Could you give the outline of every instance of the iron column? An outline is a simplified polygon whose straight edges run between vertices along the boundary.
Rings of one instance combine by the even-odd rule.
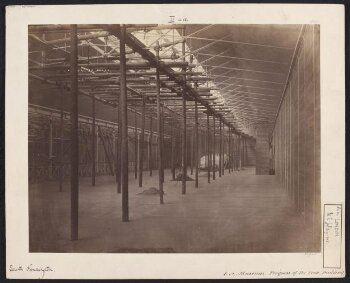
[[[209,117],[209,113],[207,113],[207,159],[208,163],[207,161],[208,173],[208,183],[210,183],[210,164],[209,160],[210,152],[210,147],[209,142],[210,144],[210,134]]]
[[[64,167],[64,160],[63,155],[64,143],[63,138],[64,140],[64,124],[63,126],[64,120],[63,118],[64,116],[63,108],[64,104],[64,89],[61,85],[61,96],[60,122],[60,166],[59,187],[59,191],[62,192],[63,188]]]
[[[139,156],[139,187],[142,187],[143,171],[143,167],[144,149],[144,139],[145,121],[145,110],[146,104],[145,99],[143,99],[142,104],[142,110],[141,129],[141,136]]]
[[[213,166],[213,177],[212,177],[214,181],[216,178],[216,174],[215,169],[216,165],[215,156],[215,133],[216,135],[215,127],[215,123],[216,123],[215,119],[215,115],[213,115],[213,146],[212,144],[213,148],[213,152],[212,157],[213,155],[212,159],[213,158],[212,162]]]
[[[222,123],[220,118],[219,123],[219,137],[220,135],[219,142],[219,177],[221,177],[222,173]]]
[[[77,25],[71,25],[71,40],[70,44],[71,48],[70,59],[71,85],[71,113],[70,117],[71,121],[71,185],[71,240],[78,240],[79,208],[79,149],[78,126],[78,67],[77,69],[78,61],[77,32]]]
[[[162,131],[161,122],[161,114],[160,93],[160,82],[159,67],[157,64],[156,69],[156,82],[157,102],[157,121],[158,139],[157,137],[158,143],[158,172],[159,186],[160,200],[160,204],[164,204],[163,195],[163,186],[162,175],[163,167],[162,148],[160,135],[161,129]],[[157,45],[155,49],[157,58],[159,62],[159,42],[157,41],[156,43]]]
[[[187,151],[186,144],[187,144],[186,140],[187,140],[186,136],[187,132],[186,121],[186,76],[184,73],[183,77],[183,81],[182,100],[183,120],[183,129],[182,150],[182,194],[186,194],[186,188],[187,168],[187,158],[186,160],[187,155]],[[182,51],[183,61],[185,61],[185,39],[182,44]],[[182,68],[182,72],[185,73],[186,71],[186,67]],[[185,32],[183,28],[183,37],[185,34]]]
[[[129,221],[128,193],[128,135],[127,112],[127,98],[126,75],[126,68],[125,45],[125,41],[126,29],[124,25],[120,25],[121,30],[120,35],[120,93],[121,115],[121,174],[122,196],[122,219],[124,222]]]
[[[152,160],[152,152],[153,140],[152,142],[153,138],[152,121],[152,116],[150,116],[150,129],[149,146],[149,156],[150,154],[149,161],[149,166],[150,176],[152,176],[152,165],[153,167]]]
[[[96,134],[95,136],[96,131],[96,127],[95,108],[95,96],[93,92],[92,97],[92,131],[91,136],[92,140],[92,186],[95,186],[95,181],[96,175],[95,177],[96,171],[96,154],[95,150],[96,146]]]
[[[198,104],[196,99],[195,102],[195,158],[195,187],[198,188],[198,162],[199,156],[198,135]]]
[[[138,142],[137,119],[137,113],[136,108],[135,106],[134,125],[134,134],[135,138],[134,149],[134,171],[135,179],[137,179],[138,175]]]

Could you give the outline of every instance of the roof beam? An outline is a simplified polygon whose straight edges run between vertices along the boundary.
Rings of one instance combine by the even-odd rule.
[[[187,36],[186,38],[190,39],[194,39],[198,40],[207,41],[221,42],[233,44],[249,45],[252,46],[268,48],[272,48],[286,50],[293,50],[293,48],[280,46],[269,45],[253,43],[243,42],[229,40],[212,38],[207,38],[199,37]],[[229,36],[225,36],[226,39]]]

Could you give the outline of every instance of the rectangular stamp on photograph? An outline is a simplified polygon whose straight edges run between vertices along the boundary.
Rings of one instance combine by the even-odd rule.
[[[323,235],[323,268],[341,268],[341,259],[342,237],[342,204],[324,204]]]

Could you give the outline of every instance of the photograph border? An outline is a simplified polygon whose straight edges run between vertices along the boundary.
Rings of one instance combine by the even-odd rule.
[[[349,33],[348,29],[349,29],[347,25],[347,32],[346,30],[347,38],[347,46],[346,50],[348,51],[349,47],[348,40],[348,33]],[[348,225],[346,225],[345,229],[342,230],[346,231],[345,236],[345,238],[349,239],[348,238]],[[347,59],[346,57],[347,62],[346,71],[347,69],[346,74],[348,73],[348,54],[350,53],[347,53]],[[346,80],[347,88],[346,86],[346,91],[348,91],[349,87],[349,80]],[[345,210],[348,212],[348,206],[345,205]],[[2,242],[3,246],[5,246],[5,242],[3,240]],[[346,173],[346,179],[348,182],[348,177]],[[5,178],[0,178],[4,181],[5,181]],[[346,165],[348,164],[347,161],[348,162],[346,158]],[[2,111],[1,115],[3,115],[4,112]],[[348,21],[346,18],[346,22],[348,23]],[[321,88],[321,93],[322,91],[322,86]],[[346,101],[348,104],[348,99]],[[349,214],[347,213],[346,213],[347,216]],[[225,4],[227,3],[223,3],[221,4]],[[1,36],[1,32],[0,30],[0,34]],[[8,107],[7,103],[6,106],[7,107]],[[7,194],[6,197],[7,198],[8,198]],[[6,117],[8,117],[7,114]],[[322,204],[324,204],[323,201]],[[83,278],[85,277],[83,276],[82,276]],[[124,278],[127,279],[127,277]],[[322,70],[321,73],[322,75]],[[322,93],[321,96],[322,98]],[[5,102],[5,97],[4,100]],[[4,121],[3,119],[2,122]],[[3,135],[3,130],[2,133]],[[321,150],[322,152],[322,147]],[[348,199],[348,194],[347,197]],[[247,3],[246,1],[245,3]],[[270,3],[269,1],[268,3]],[[320,29],[322,30],[322,28]],[[322,31],[321,32],[322,35]],[[3,156],[5,156],[4,154]],[[0,177],[2,177],[1,175]],[[321,118],[322,120],[322,117]],[[347,117],[346,118],[347,120]],[[321,126],[322,128],[322,125]],[[322,179],[322,176],[321,177]],[[347,185],[347,182],[346,183]],[[347,221],[346,222],[347,224]]]

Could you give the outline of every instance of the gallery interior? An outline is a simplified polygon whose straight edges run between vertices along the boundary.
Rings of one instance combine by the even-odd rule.
[[[320,139],[320,27],[316,25],[289,25],[149,24],[34,25],[28,26],[28,150],[29,252],[151,253],[251,253],[274,252],[317,252],[321,250]]]

